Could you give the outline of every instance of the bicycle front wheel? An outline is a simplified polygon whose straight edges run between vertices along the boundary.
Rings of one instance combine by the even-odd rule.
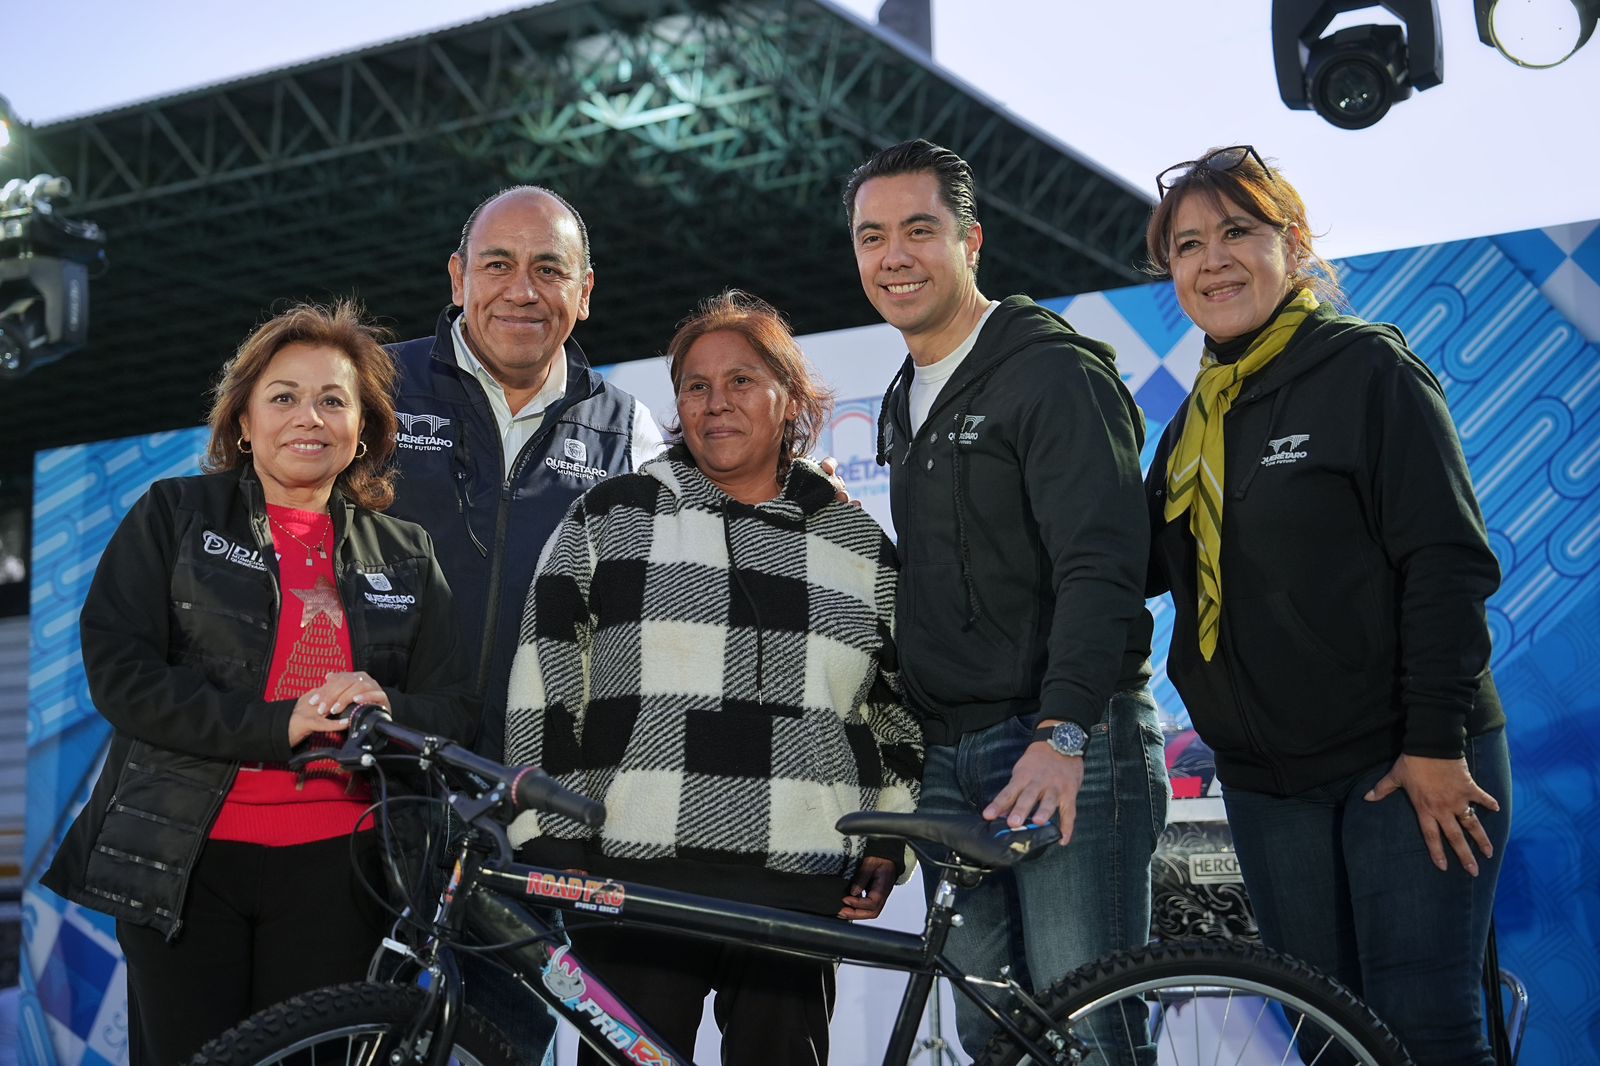
[[[1398,1040],[1376,1016],[1347,989],[1302,962],[1260,947],[1224,942],[1178,942],[1119,953],[1090,964],[1061,979],[1040,997],[1040,1004],[1055,1024],[1101,1049],[1088,1063],[1158,1063],[1162,1066],[1225,1063],[1301,1063],[1319,1066],[1407,1066],[1411,1061]],[[976,1066],[1010,1066],[1025,1058],[1009,1037],[1000,1033],[983,1049]],[[1039,1020],[1012,1013],[1025,1032],[1045,1048],[1057,1047]],[[1106,1019],[1119,1010],[1136,1024],[1106,1024]]]
[[[357,983],[315,990],[265,1009],[210,1042],[190,1061],[191,1066],[392,1066],[389,1055],[422,1008],[426,993],[413,986],[369,983]],[[516,1059],[505,1037],[477,1011],[468,1006],[457,1028],[450,1062],[464,1066],[515,1066]]]

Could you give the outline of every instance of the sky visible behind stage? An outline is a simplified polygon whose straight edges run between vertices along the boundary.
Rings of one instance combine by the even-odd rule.
[[[1283,108],[1272,72],[1268,4],[1255,0],[1184,3],[1177,0],[934,0],[934,58],[976,89],[1152,196],[1154,173],[1211,145],[1252,143],[1277,160],[1304,195],[1328,256],[1339,257],[1600,217],[1600,139],[1592,134],[1593,102],[1600,98],[1600,41],[1592,41],[1564,65],[1545,71],[1521,70],[1478,41],[1468,0],[1438,0],[1444,50],[1444,84],[1401,102],[1377,125],[1359,133],[1337,130],[1312,113]],[[157,97],[526,6],[488,0],[282,0],[270,5],[214,4],[191,0],[132,5],[118,0],[70,0],[61,4],[9,4],[4,21],[8,47],[0,88],[22,120],[39,124]],[[880,0],[835,0],[836,6],[871,21]],[[1342,16],[1333,26],[1392,20],[1376,8]]]

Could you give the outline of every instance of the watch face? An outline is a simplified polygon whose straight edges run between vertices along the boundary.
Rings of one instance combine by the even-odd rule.
[[[1050,738],[1050,744],[1053,749],[1062,754],[1071,755],[1081,755],[1086,747],[1087,736],[1082,727],[1075,722],[1068,721],[1056,724]]]

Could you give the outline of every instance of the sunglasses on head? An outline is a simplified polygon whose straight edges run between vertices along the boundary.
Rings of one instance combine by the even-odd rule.
[[[1272,172],[1258,152],[1251,145],[1239,145],[1219,149],[1201,158],[1176,164],[1163,170],[1156,179],[1160,198],[1184,182],[1198,167],[1221,173],[1236,169],[1248,159],[1254,159],[1269,180],[1273,180]]]

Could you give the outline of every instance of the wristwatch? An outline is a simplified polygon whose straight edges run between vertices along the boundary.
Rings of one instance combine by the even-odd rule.
[[[1050,725],[1042,725],[1035,728],[1034,743],[1045,741],[1056,754],[1072,757],[1083,757],[1088,741],[1088,735],[1082,726],[1074,721],[1069,720]]]

